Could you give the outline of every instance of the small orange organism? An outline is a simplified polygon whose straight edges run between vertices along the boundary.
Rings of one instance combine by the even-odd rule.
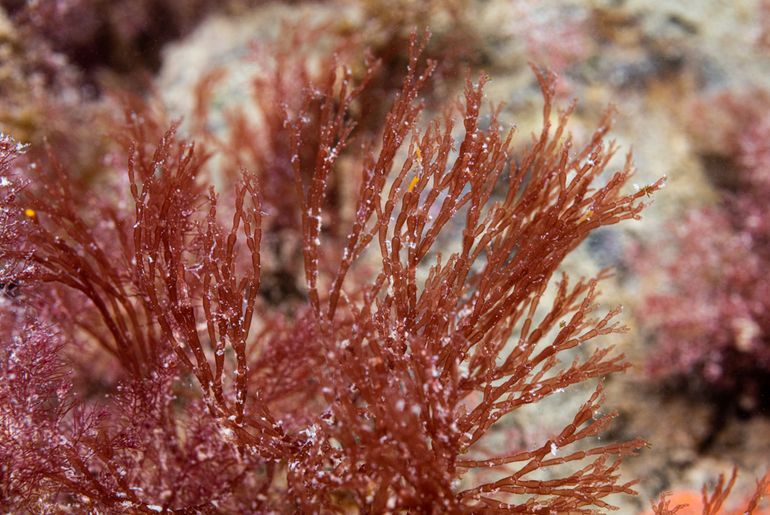
[[[582,215],[578,220],[578,224],[581,224],[586,221],[590,221],[594,213],[594,211],[589,209],[589,210]]]
[[[414,189],[414,188],[419,181],[419,177],[415,176],[411,181],[408,187],[408,192],[412,192]]]
[[[421,165],[422,158],[423,158],[422,154],[421,149],[417,144],[415,147],[415,155],[417,159],[419,165]],[[411,181],[408,187],[408,192],[412,192],[419,181],[419,177],[415,176]]]

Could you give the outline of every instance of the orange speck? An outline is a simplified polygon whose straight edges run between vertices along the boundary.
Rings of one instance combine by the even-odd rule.
[[[36,216],[36,211],[30,208],[26,208],[24,212],[25,215],[30,218],[35,218]]]
[[[414,188],[419,181],[419,177],[414,177],[411,181],[409,186],[408,188],[408,192],[412,192]]]
[[[594,213],[591,209],[581,216],[579,220],[578,219],[578,224],[582,223],[591,219],[591,218]]]
[[[421,150],[419,146],[416,146],[415,152],[416,156],[419,161],[422,161],[422,154]]]

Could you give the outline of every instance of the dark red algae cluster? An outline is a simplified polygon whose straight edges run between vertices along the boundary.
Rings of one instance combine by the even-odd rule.
[[[701,99],[702,106],[708,104],[715,115],[731,121],[724,124],[717,136],[722,148],[711,159],[722,163],[717,180],[718,203],[690,211],[667,243],[679,250],[675,257],[659,263],[669,286],[666,290],[648,298],[645,307],[648,322],[655,330],[657,344],[647,367],[656,378],[690,382],[690,389],[711,398],[723,416],[735,412],[746,415],[762,413],[770,406],[770,399],[766,393],[770,385],[770,282],[766,272],[770,263],[770,219],[767,215],[767,200],[770,196],[770,103],[766,93],[756,91],[746,95],[724,94]]]
[[[498,66],[496,39],[484,32],[465,0],[404,5],[360,0],[377,38],[331,23],[284,31],[276,42],[254,44],[252,58],[262,69],[251,81],[253,96],[231,110],[217,113],[216,89],[227,73],[214,69],[199,82],[191,110],[175,121],[161,110],[147,76],[158,69],[164,44],[189,32],[211,12],[243,12],[257,0],[9,1],[0,3],[0,293],[0,511],[11,513],[597,513],[611,510],[638,487],[620,462],[646,445],[622,432],[601,440],[615,415],[604,408],[603,379],[630,366],[608,342],[624,329],[617,308],[605,308],[598,288],[610,274],[571,279],[561,271],[564,260],[596,230],[638,217],[662,182],[630,189],[631,155],[622,160],[608,136],[612,112],[606,112],[593,132],[573,137],[567,129],[576,104],[556,105],[569,86],[534,65],[531,82],[542,92],[542,124],[532,136],[520,137],[502,123],[502,107],[485,106],[486,74],[469,73],[460,99],[446,83],[464,67]],[[692,213],[682,224],[674,245],[683,250],[669,263],[648,260],[669,278],[669,290],[650,298],[645,308],[658,344],[648,367],[660,377],[698,377],[724,405],[759,410],[768,371],[766,249],[770,125],[764,116],[729,111],[727,117],[748,120],[734,136],[729,158],[741,172],[717,206]],[[606,14],[573,10],[568,26],[509,27],[534,56],[573,74],[575,60],[589,60],[596,39],[588,36]],[[725,513],[736,472],[703,489],[700,506],[674,492],[653,503],[653,513]],[[528,410],[549,421],[541,427],[526,428],[527,438],[502,439]],[[445,21],[431,44],[404,27],[427,19]],[[583,389],[584,401],[548,418],[561,391]],[[770,481],[765,475],[740,511],[756,514]],[[331,33],[335,42],[329,49],[317,41]]]
[[[422,43],[412,37],[405,77],[378,129],[357,134],[357,120],[367,113],[361,99],[380,71],[372,58],[358,75],[333,56],[313,75],[301,59],[261,83],[267,122],[255,128],[236,118],[226,135],[205,133],[205,108],[189,115],[199,120],[196,144],[142,100],[126,100],[122,122],[108,109],[97,123],[109,137],[94,136],[104,150],[85,175],[53,145],[26,146],[7,134],[0,142],[0,275],[3,308],[0,314],[0,506],[10,512],[206,513],[323,512],[454,512],[587,513],[611,508],[610,494],[633,493],[633,479],[619,477],[620,460],[645,445],[639,440],[605,444],[593,438],[609,426],[613,414],[600,412],[603,398],[600,384],[564,427],[527,448],[486,446],[486,438],[505,416],[570,387],[625,369],[623,356],[593,341],[623,330],[614,311],[596,314],[599,278],[552,280],[562,260],[596,228],[638,217],[656,183],[626,196],[620,191],[633,172],[630,157],[620,169],[606,174],[616,146],[606,142],[609,113],[584,144],[574,142],[566,128],[573,107],[553,113],[554,77],[535,70],[543,95],[543,127],[525,149],[513,151],[513,134],[482,106],[486,76],[467,82],[463,100],[447,99],[443,116],[423,120],[421,94],[436,64],[420,59]]]

